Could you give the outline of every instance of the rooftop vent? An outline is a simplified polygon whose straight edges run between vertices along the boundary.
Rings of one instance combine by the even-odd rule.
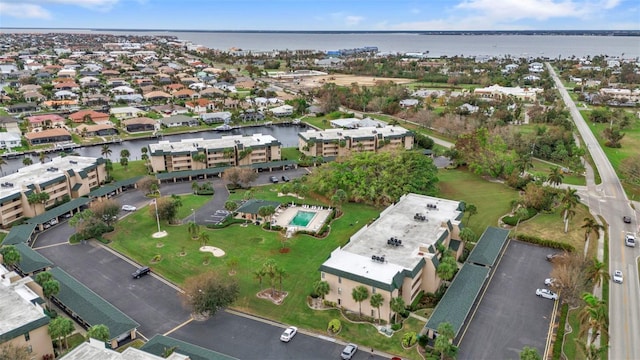
[[[46,171],[54,172],[59,170],[59,169],[55,167],[51,167],[46,169],[48,170]]]
[[[423,221],[427,221],[427,219],[425,215],[418,213],[417,212],[414,216],[414,220]]]
[[[13,183],[7,182],[3,182],[5,183],[0,184],[0,187],[13,187]]]
[[[73,165],[78,164],[78,162],[74,160],[69,160],[70,165],[71,164],[75,164]]]
[[[380,263],[384,263],[385,261],[385,257],[383,256],[372,255],[371,257],[372,261],[378,262]]]
[[[396,246],[400,246],[402,245],[402,241],[394,237],[392,237],[387,240],[387,245]]]
[[[427,204],[427,208],[435,210],[437,210],[437,205],[435,204]]]

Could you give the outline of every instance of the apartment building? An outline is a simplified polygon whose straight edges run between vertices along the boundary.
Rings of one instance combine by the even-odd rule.
[[[327,260],[320,266],[320,279],[329,283],[330,291],[324,298],[348,310],[356,312],[362,307],[362,314],[374,317],[378,317],[378,309],[372,307],[368,300],[358,304],[352,297],[353,289],[362,285],[368,289],[369,297],[376,293],[382,294],[384,301],[379,310],[381,319],[389,322],[393,315],[390,305],[391,298],[401,297],[406,304],[411,304],[420,292],[435,292],[442,282],[435,272],[442,254],[437,249],[439,244],[454,251],[458,258],[462,253],[463,247],[459,235],[461,227],[460,222],[463,216],[463,204],[457,201],[448,200],[417,194],[406,194],[396,203],[385,209],[375,221],[359,230],[344,247],[335,249]]]
[[[320,157],[329,157],[346,156],[353,152],[360,152],[364,151],[375,152],[382,150],[401,149],[412,149],[414,141],[414,134],[410,131],[399,126],[387,126],[383,127],[363,127],[352,129],[341,129],[337,128],[322,130],[310,130],[299,133],[299,150],[309,156]]]
[[[219,139],[184,139],[178,142],[161,141],[156,144],[149,144],[150,162],[154,172],[167,172],[193,170],[225,166],[242,166],[281,160],[281,143],[271,135],[254,134],[249,136],[236,135],[224,136]]]
[[[34,290],[37,286],[30,277],[22,278],[14,272],[10,272],[4,267],[0,265],[0,272],[1,276],[0,283],[0,346],[10,346],[20,349],[26,349],[31,359],[41,359],[48,355],[53,356],[54,352],[51,338],[48,332],[48,326],[50,319],[44,312],[43,308],[39,305],[43,303],[42,298]]]
[[[92,190],[100,186],[106,177],[105,163],[102,158],[96,158],[76,156],[55,157],[50,161],[43,164],[38,163],[23,167],[16,172],[0,178],[0,226],[5,227],[17,220],[26,217],[33,217],[42,213],[48,208],[69,198],[76,198],[86,195]],[[45,202],[33,202],[32,194],[47,193],[49,197]]]

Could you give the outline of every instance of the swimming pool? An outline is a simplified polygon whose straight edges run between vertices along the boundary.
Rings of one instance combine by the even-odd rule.
[[[316,214],[316,212],[302,211],[298,211],[294,217],[290,222],[289,225],[299,226],[302,227],[306,227]]]

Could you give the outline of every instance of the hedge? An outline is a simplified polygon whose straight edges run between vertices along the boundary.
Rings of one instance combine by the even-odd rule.
[[[567,318],[568,310],[568,303],[564,303],[561,308],[560,318],[559,322],[558,329],[552,351],[552,360],[560,360],[562,357],[563,339],[564,341],[565,327]]]
[[[521,241],[539,245],[556,249],[560,249],[569,252],[574,252],[575,248],[570,244],[557,242],[552,240],[542,239],[538,237],[524,234],[517,234],[515,237],[516,239]]]
[[[230,219],[226,219],[223,223],[219,224],[210,224],[206,225],[207,228],[216,229],[220,229],[224,228],[233,224],[243,224],[248,222],[246,219],[228,218]],[[250,221],[249,221],[250,224],[252,222]]]
[[[518,223],[518,217],[516,216],[506,216],[501,220],[506,224],[512,226],[516,226]],[[525,221],[531,218],[537,214],[537,210],[532,208],[526,208],[527,212],[527,216],[521,219],[520,218],[520,222]]]

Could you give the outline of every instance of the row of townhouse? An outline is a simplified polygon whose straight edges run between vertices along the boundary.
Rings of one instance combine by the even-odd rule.
[[[23,218],[30,218],[42,213],[48,208],[69,198],[76,198],[86,195],[92,190],[103,184],[106,177],[105,162],[102,158],[96,158],[77,156],[55,157],[50,161],[43,164],[38,163],[23,167],[16,172],[0,178],[0,226],[6,227]],[[48,199],[43,202],[33,202],[33,194],[44,193],[48,194]]]
[[[385,126],[383,127],[363,127],[352,129],[341,129],[337,128],[322,130],[311,130],[299,133],[299,139],[298,146],[299,150],[308,156],[320,157],[331,157],[346,156],[353,152],[361,152],[365,151],[376,152],[382,149],[413,149],[414,135],[410,130],[397,126]]]
[[[149,145],[150,163],[154,172],[167,172],[204,169],[225,166],[242,166],[281,160],[281,143],[271,135],[255,134],[248,136],[236,135],[224,136],[219,139],[184,139],[178,142],[161,141],[158,143]]]

